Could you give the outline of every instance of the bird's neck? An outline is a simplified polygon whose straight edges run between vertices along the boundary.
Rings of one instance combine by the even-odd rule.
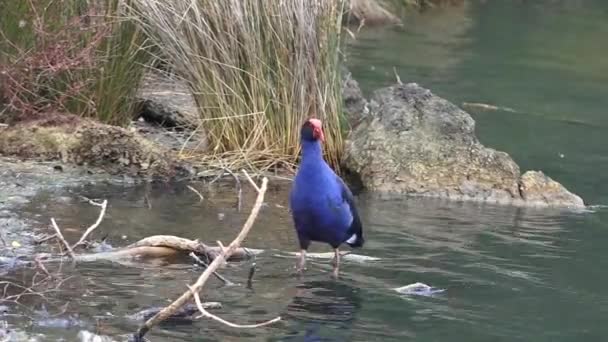
[[[302,163],[308,163],[312,162],[312,163],[324,161],[323,156],[321,144],[319,141],[312,141],[302,140],[301,145],[302,143]]]

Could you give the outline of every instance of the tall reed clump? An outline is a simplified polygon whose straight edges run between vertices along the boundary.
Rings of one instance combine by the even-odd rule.
[[[141,29],[130,19],[128,0],[74,0],[68,1],[46,0],[24,0],[20,1],[2,1],[0,6],[0,102],[4,102],[4,113],[10,113],[13,120],[43,119],[58,114],[71,114],[94,118],[106,123],[123,125],[130,121],[133,115],[136,91],[147,64],[151,57],[147,49],[147,39]]]
[[[246,167],[262,170],[275,166],[291,166],[296,160],[299,150],[299,131],[302,124],[308,117],[316,117],[324,121],[326,156],[331,163],[337,166],[342,147],[341,124],[341,101],[339,60],[341,25],[344,2],[340,0],[298,0],[276,1],[252,0],[133,0],[133,7],[138,16],[138,20],[162,51],[179,76],[186,80],[198,106],[203,129],[212,153],[190,157],[199,158],[202,163],[221,163],[225,167]]]

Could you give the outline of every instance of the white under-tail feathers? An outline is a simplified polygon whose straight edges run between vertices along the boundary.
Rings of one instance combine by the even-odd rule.
[[[354,234],[348,239],[346,241],[347,244],[351,244],[355,243],[358,237],[356,233]]]

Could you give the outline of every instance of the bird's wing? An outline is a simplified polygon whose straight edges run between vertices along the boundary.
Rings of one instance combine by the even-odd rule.
[[[364,242],[363,235],[363,230],[362,225],[355,202],[354,201],[354,197],[350,189],[340,177],[336,175],[337,181],[341,188],[342,200],[347,204],[353,219],[348,233],[351,235],[356,235],[356,240],[349,244],[357,246],[361,246]]]

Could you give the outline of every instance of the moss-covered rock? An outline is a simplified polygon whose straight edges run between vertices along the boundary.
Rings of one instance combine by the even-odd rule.
[[[61,160],[65,163],[71,163],[99,168],[111,174],[118,174],[156,178],[169,178],[189,174],[187,165],[181,161],[163,147],[148,140],[135,132],[120,127],[107,125],[87,120],[76,120],[72,122],[51,126],[41,125],[35,122],[24,123],[4,128],[0,137],[0,154],[15,156],[27,159],[48,160]]]
[[[583,201],[556,182],[533,173],[527,173],[521,178],[520,169],[508,154],[483,146],[475,137],[475,123],[471,116],[448,101],[411,82],[377,90],[369,104],[370,111],[352,131],[346,143],[344,166],[366,189],[379,192],[447,198],[452,199],[531,205],[584,207]]]

